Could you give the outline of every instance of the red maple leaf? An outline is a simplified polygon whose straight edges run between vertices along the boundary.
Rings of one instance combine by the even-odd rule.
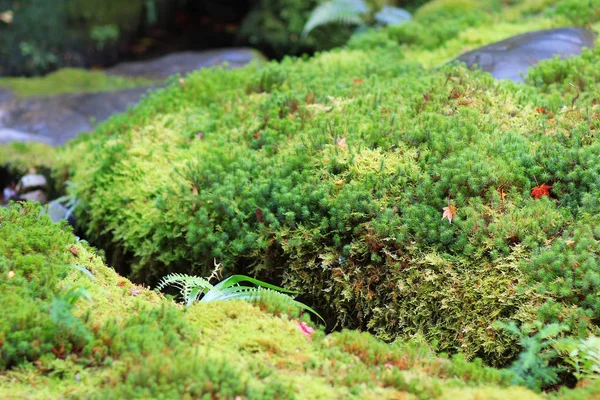
[[[550,196],[549,190],[553,187],[544,183],[543,184],[533,187],[531,191],[531,196],[536,199],[537,199],[544,196]]]

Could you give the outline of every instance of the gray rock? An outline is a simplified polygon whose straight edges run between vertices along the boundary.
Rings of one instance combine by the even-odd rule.
[[[50,138],[34,134],[0,127],[0,144],[4,144],[14,142],[26,142],[37,141],[49,144],[53,144],[53,140]]]
[[[16,191],[9,187],[5,187],[3,190],[3,202],[6,203],[10,200],[17,198],[17,194]]]
[[[254,60],[264,60],[265,58],[256,50],[249,48],[233,48],[229,49],[218,49],[196,52],[186,52],[174,53],[158,58],[145,61],[122,63],[105,71],[108,73],[117,75],[156,78],[166,78],[171,75],[178,74],[185,75],[196,70],[228,63],[228,68],[236,68],[244,66]]]
[[[464,62],[471,69],[477,66],[483,70],[490,73],[497,79],[509,79],[521,83],[528,72],[528,68],[534,66],[542,60],[549,59],[558,54],[562,58],[579,54],[584,47],[594,48],[594,34],[590,31],[582,28],[566,27],[555,29],[531,32],[515,36],[499,42],[494,43],[466,53],[458,57],[455,61]]]
[[[46,192],[44,190],[38,189],[40,190],[35,190],[24,194],[20,194],[19,196],[19,200],[32,201],[37,202],[43,204],[45,204],[48,200]]]
[[[6,89],[0,88],[0,102],[12,99],[13,97],[14,99],[14,94],[10,91]]]
[[[60,95],[43,98],[31,98],[19,100],[14,98],[0,101],[0,143],[35,141],[40,141],[54,145],[61,145],[83,132],[94,130],[94,122],[102,122],[111,116],[125,111],[139,102],[141,96],[151,88],[146,87],[122,90],[111,92],[71,94]],[[141,76],[162,79],[176,73],[184,75],[192,71],[221,64],[227,62],[229,68],[241,67],[251,61],[262,57],[257,51],[247,48],[240,48],[195,52],[174,53],[154,60],[120,64],[106,71],[111,74],[130,76]]]
[[[17,192],[21,193],[25,193],[35,188],[46,188],[47,184],[46,178],[40,174],[31,173],[22,177],[17,186]]]
[[[47,204],[46,212],[49,216],[53,222],[58,222],[62,220],[66,220],[71,226],[75,226],[75,217],[69,210],[69,209],[62,204],[58,200],[53,200]]]
[[[93,130],[93,121],[100,122],[115,114],[121,113],[138,103],[141,96],[148,91],[148,88],[135,88],[111,92],[72,94],[59,95],[43,98],[31,98],[6,102],[0,105],[0,142],[5,143],[13,141],[30,141],[35,140],[54,145],[60,145],[73,138],[82,132]]]

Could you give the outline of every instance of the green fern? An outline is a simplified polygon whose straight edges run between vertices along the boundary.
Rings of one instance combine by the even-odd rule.
[[[514,374],[513,384],[520,385],[524,385],[533,390],[539,391],[543,388],[556,383],[560,380],[558,374],[563,368],[552,365],[558,355],[555,347],[559,340],[557,338],[562,331],[568,330],[568,326],[556,323],[548,325],[543,325],[539,320],[529,324],[524,324],[520,329],[514,322],[506,323],[498,321],[495,326],[519,337],[520,343],[523,349],[518,358],[512,365],[510,369]]]
[[[306,38],[311,31],[318,27],[332,23],[336,23],[348,25],[358,25],[366,28],[365,20],[364,16],[370,11],[364,0],[331,0],[323,3],[317,6],[313,11],[303,30],[302,37]],[[411,20],[411,14],[407,11],[401,8],[388,6],[384,6],[379,12],[374,15],[375,21],[382,25],[398,25]]]
[[[360,15],[367,13],[369,10],[364,0],[333,0],[318,5],[313,11],[309,19],[306,23],[302,35],[305,38],[315,28],[332,23],[337,23],[349,25],[363,25],[363,20]]]
[[[312,308],[302,303],[295,300],[286,293],[292,294],[297,293],[253,278],[241,275],[234,275],[214,285],[204,278],[183,274],[173,273],[166,276],[160,281],[155,290],[160,291],[169,286],[173,286],[178,288],[186,306],[189,306],[196,302],[209,302],[218,301],[241,300],[255,303],[267,299],[278,300],[282,305],[292,306],[310,312],[319,318],[324,322],[323,318]],[[258,287],[243,286],[239,284],[244,282],[254,284]]]

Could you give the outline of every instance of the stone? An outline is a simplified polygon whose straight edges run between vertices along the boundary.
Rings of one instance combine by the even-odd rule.
[[[75,221],[76,223],[75,217],[71,211],[57,200],[53,200],[47,204],[45,211],[53,222],[58,222],[62,220],[66,220],[71,226],[75,226]]]
[[[14,98],[14,94],[10,91],[6,89],[2,88],[0,88],[0,102],[6,101]]]
[[[116,75],[155,78],[163,79],[175,74],[186,75],[194,71],[205,68],[221,65],[227,62],[228,68],[239,68],[249,63],[254,60],[266,60],[257,50],[249,48],[231,48],[229,49],[218,49],[195,52],[182,52],[169,54],[155,59],[145,61],[121,63],[111,68],[106,70],[107,73]]]
[[[26,132],[23,132],[12,129],[2,128],[0,126],[0,144],[4,144],[14,142],[29,142],[36,141],[45,143],[49,144],[53,144],[53,140],[50,138]]]
[[[47,184],[46,178],[40,174],[31,173],[22,177],[17,186],[17,192],[24,193],[29,191],[35,188],[46,188]]]
[[[154,86],[120,90],[111,92],[68,94],[57,95],[41,98],[31,98],[21,99],[11,98],[0,102],[0,143],[38,141],[58,146],[77,136],[79,133],[92,131],[95,124],[104,121],[113,115],[125,112],[130,107],[135,106],[146,92],[157,88]],[[195,70],[222,64],[228,62],[228,68],[241,67],[253,60],[264,59],[258,51],[248,48],[237,48],[196,52],[174,53],[152,60],[119,64],[105,72],[112,74],[163,79],[174,74],[184,75]]]
[[[39,202],[37,203],[45,204],[47,201],[47,195],[45,191],[40,189],[39,190],[35,190],[24,194],[20,194],[19,196],[19,200],[32,201]]]
[[[460,62],[466,63],[468,67],[472,69],[476,67],[490,73],[497,79],[507,79],[517,82],[522,82],[527,73],[529,68],[537,64],[542,60],[549,59],[556,55],[562,58],[580,54],[584,47],[593,48],[594,44],[594,34],[587,29],[571,27],[530,32],[512,37],[465,53],[454,60]]]
[[[58,95],[44,98],[31,98],[6,102],[0,105],[0,143],[34,141],[41,141],[53,145],[60,145],[73,138],[80,133],[93,130],[95,122],[102,122],[111,116],[125,111],[139,102],[141,96],[148,91],[148,87],[107,92]]]
[[[11,188],[9,187],[5,187],[2,194],[3,196],[3,201],[5,204],[9,202],[11,200],[13,200],[17,198],[17,192]]]

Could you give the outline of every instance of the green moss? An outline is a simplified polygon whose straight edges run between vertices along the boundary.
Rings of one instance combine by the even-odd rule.
[[[55,147],[40,143],[16,143],[5,144],[0,146],[0,166],[7,166],[12,174],[18,175],[22,175],[32,168],[41,168],[50,170],[55,166],[57,154]]]
[[[285,317],[275,320],[250,307],[192,308],[183,313],[142,291],[133,295],[127,280],[98,307],[102,345],[86,346],[100,367],[106,358],[124,360],[118,371],[106,370],[102,382],[122,382],[133,368],[132,381],[103,394],[119,396],[154,396],[165,388],[141,385],[159,376],[158,353],[182,343],[201,343],[204,336],[217,351],[203,350],[223,374],[241,382],[240,386],[220,375],[225,386],[258,398],[281,392],[281,398],[302,390],[316,398],[321,390],[329,398],[359,397],[368,392],[391,397],[400,392],[423,398],[451,396],[493,397],[492,387],[506,385],[506,374],[466,361],[480,357],[486,365],[508,366],[521,349],[517,339],[496,328],[495,321],[566,323],[573,339],[599,330],[597,259],[597,215],[600,181],[597,134],[600,109],[594,92],[599,80],[600,50],[590,51],[569,60],[549,60],[534,68],[525,84],[493,80],[490,75],[456,66],[427,70],[475,45],[527,29],[553,26],[565,18],[522,12],[529,25],[510,19],[492,26],[504,16],[477,8],[475,13],[451,14],[438,27],[458,32],[443,41],[428,41],[424,32],[417,32],[414,43],[393,38],[401,32],[390,28],[357,39],[350,46],[316,56],[230,70],[217,68],[199,71],[154,93],[130,113],[116,116],[60,150],[56,170],[70,172],[70,193],[82,202],[79,218],[87,235],[122,263],[117,268],[139,282],[153,283],[169,272],[179,271],[207,276],[216,260],[225,266],[224,273],[252,274],[296,290],[337,328],[362,329],[396,345],[377,344],[370,335],[337,333],[324,340],[319,332],[310,344],[290,336],[295,324]],[[194,364],[192,353],[182,348],[189,377],[170,360],[164,368],[186,383],[215,372]],[[436,350],[460,354],[449,361],[439,361],[424,345],[415,349],[401,346],[417,337],[436,344]],[[544,183],[552,186],[548,196],[532,198],[532,188]],[[151,329],[147,340],[156,343],[156,354],[135,332]],[[399,364],[408,356],[406,373],[387,369],[386,364]],[[457,207],[452,223],[443,218],[443,209]],[[485,17],[467,31],[464,18]],[[177,336],[157,322],[164,319],[177,327]],[[147,367],[133,367],[135,358],[148,357]],[[180,396],[169,377],[169,396]],[[119,296],[134,296],[116,308]],[[237,351],[225,358],[227,342]],[[514,387],[513,395],[535,396]],[[259,338],[251,327],[269,334]],[[85,313],[84,302],[72,310]]]
[[[108,75],[100,71],[88,71],[83,69],[65,68],[42,77],[20,78],[0,78],[0,86],[13,91],[18,97],[41,96],[47,96],[66,93],[94,92],[107,91],[144,86],[149,86],[157,83],[151,80],[140,78],[128,78]]]
[[[0,243],[0,304],[6,312],[0,324],[0,397],[36,399],[68,397],[79,398],[232,398],[239,396],[250,399],[337,398],[449,398],[453,396],[487,398],[504,393],[536,397],[523,389],[507,388],[508,372],[495,370],[457,358],[452,359],[438,358],[428,346],[418,342],[386,344],[365,333],[346,331],[326,336],[319,330],[308,340],[292,320],[267,314],[249,303],[231,302],[199,303],[185,310],[159,295],[118,276],[85,242],[76,240],[65,225],[51,223],[46,216],[40,215],[38,205],[14,205],[0,211],[0,232],[6,240]],[[59,314],[57,307],[60,300],[66,301]],[[75,292],[86,294],[78,298],[68,297]]]

